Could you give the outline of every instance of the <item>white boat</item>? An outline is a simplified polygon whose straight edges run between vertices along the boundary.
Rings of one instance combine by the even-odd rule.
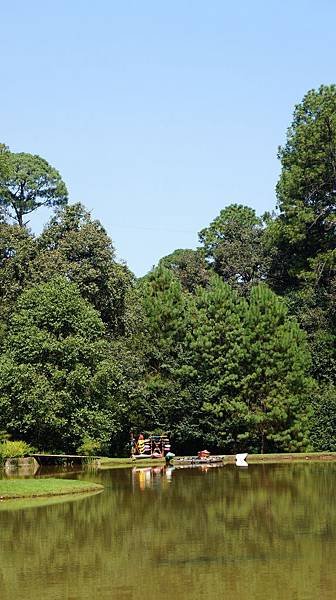
[[[248,467],[248,462],[247,464],[246,459],[248,455],[248,453],[243,453],[239,454],[236,454],[236,466],[241,467]]]

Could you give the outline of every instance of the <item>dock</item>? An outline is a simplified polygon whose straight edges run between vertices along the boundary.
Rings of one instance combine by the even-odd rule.
[[[53,454],[33,454],[30,456],[35,459],[40,466],[55,466],[60,465],[64,466],[83,465],[99,460],[101,457],[97,456],[77,455],[65,455],[61,454],[57,455]]]

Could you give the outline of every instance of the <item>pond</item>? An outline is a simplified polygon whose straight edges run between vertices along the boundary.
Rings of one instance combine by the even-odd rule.
[[[105,491],[101,494],[54,503],[20,506],[0,504],[0,600],[162,600],[266,600],[334,600],[336,596],[336,554],[335,463],[315,463],[311,464],[284,464],[250,465],[248,469],[237,469],[234,465],[206,468],[180,468],[116,469],[77,473],[76,477],[105,484]]]

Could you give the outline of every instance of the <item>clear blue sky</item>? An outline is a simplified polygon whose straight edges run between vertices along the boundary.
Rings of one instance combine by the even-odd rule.
[[[196,247],[198,231],[209,223],[224,206],[233,202],[248,204],[261,213],[275,207],[274,187],[279,173],[276,147],[284,141],[294,106],[309,89],[335,81],[336,35],[336,5],[334,1],[244,0],[237,2],[222,0],[119,0],[60,0],[56,2],[12,0],[1,5],[1,117],[0,140],[6,142],[12,150],[40,154],[60,171],[69,189],[71,201],[82,201],[101,220],[114,241],[118,254],[137,275],[142,275],[163,256],[177,248]],[[40,230],[48,215],[45,211],[35,217],[32,224],[35,231]]]

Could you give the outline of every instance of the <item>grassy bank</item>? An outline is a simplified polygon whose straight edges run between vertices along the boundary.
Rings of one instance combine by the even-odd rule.
[[[94,483],[76,480],[72,480],[51,478],[43,479],[38,478],[34,479],[0,479],[0,500],[19,498],[33,498],[38,497],[61,496],[67,494],[73,494],[89,492],[97,492],[103,490],[103,486]]]
[[[248,463],[273,462],[281,463],[288,462],[321,461],[336,461],[336,452],[313,452],[311,453],[288,453],[266,454],[249,454],[247,458]],[[225,456],[225,462],[235,462],[235,455]]]
[[[336,461],[336,452],[314,452],[312,453],[287,453],[265,454],[248,454],[247,461],[252,464],[257,463],[275,462],[279,463],[293,461],[297,462],[308,461]],[[139,467],[161,465],[165,464],[164,459],[155,459],[133,460],[130,458],[112,458],[104,457],[100,459],[99,463],[101,467],[106,468],[128,466],[135,466]],[[235,463],[235,455],[223,455],[223,463]],[[180,459],[184,457],[176,457]]]

